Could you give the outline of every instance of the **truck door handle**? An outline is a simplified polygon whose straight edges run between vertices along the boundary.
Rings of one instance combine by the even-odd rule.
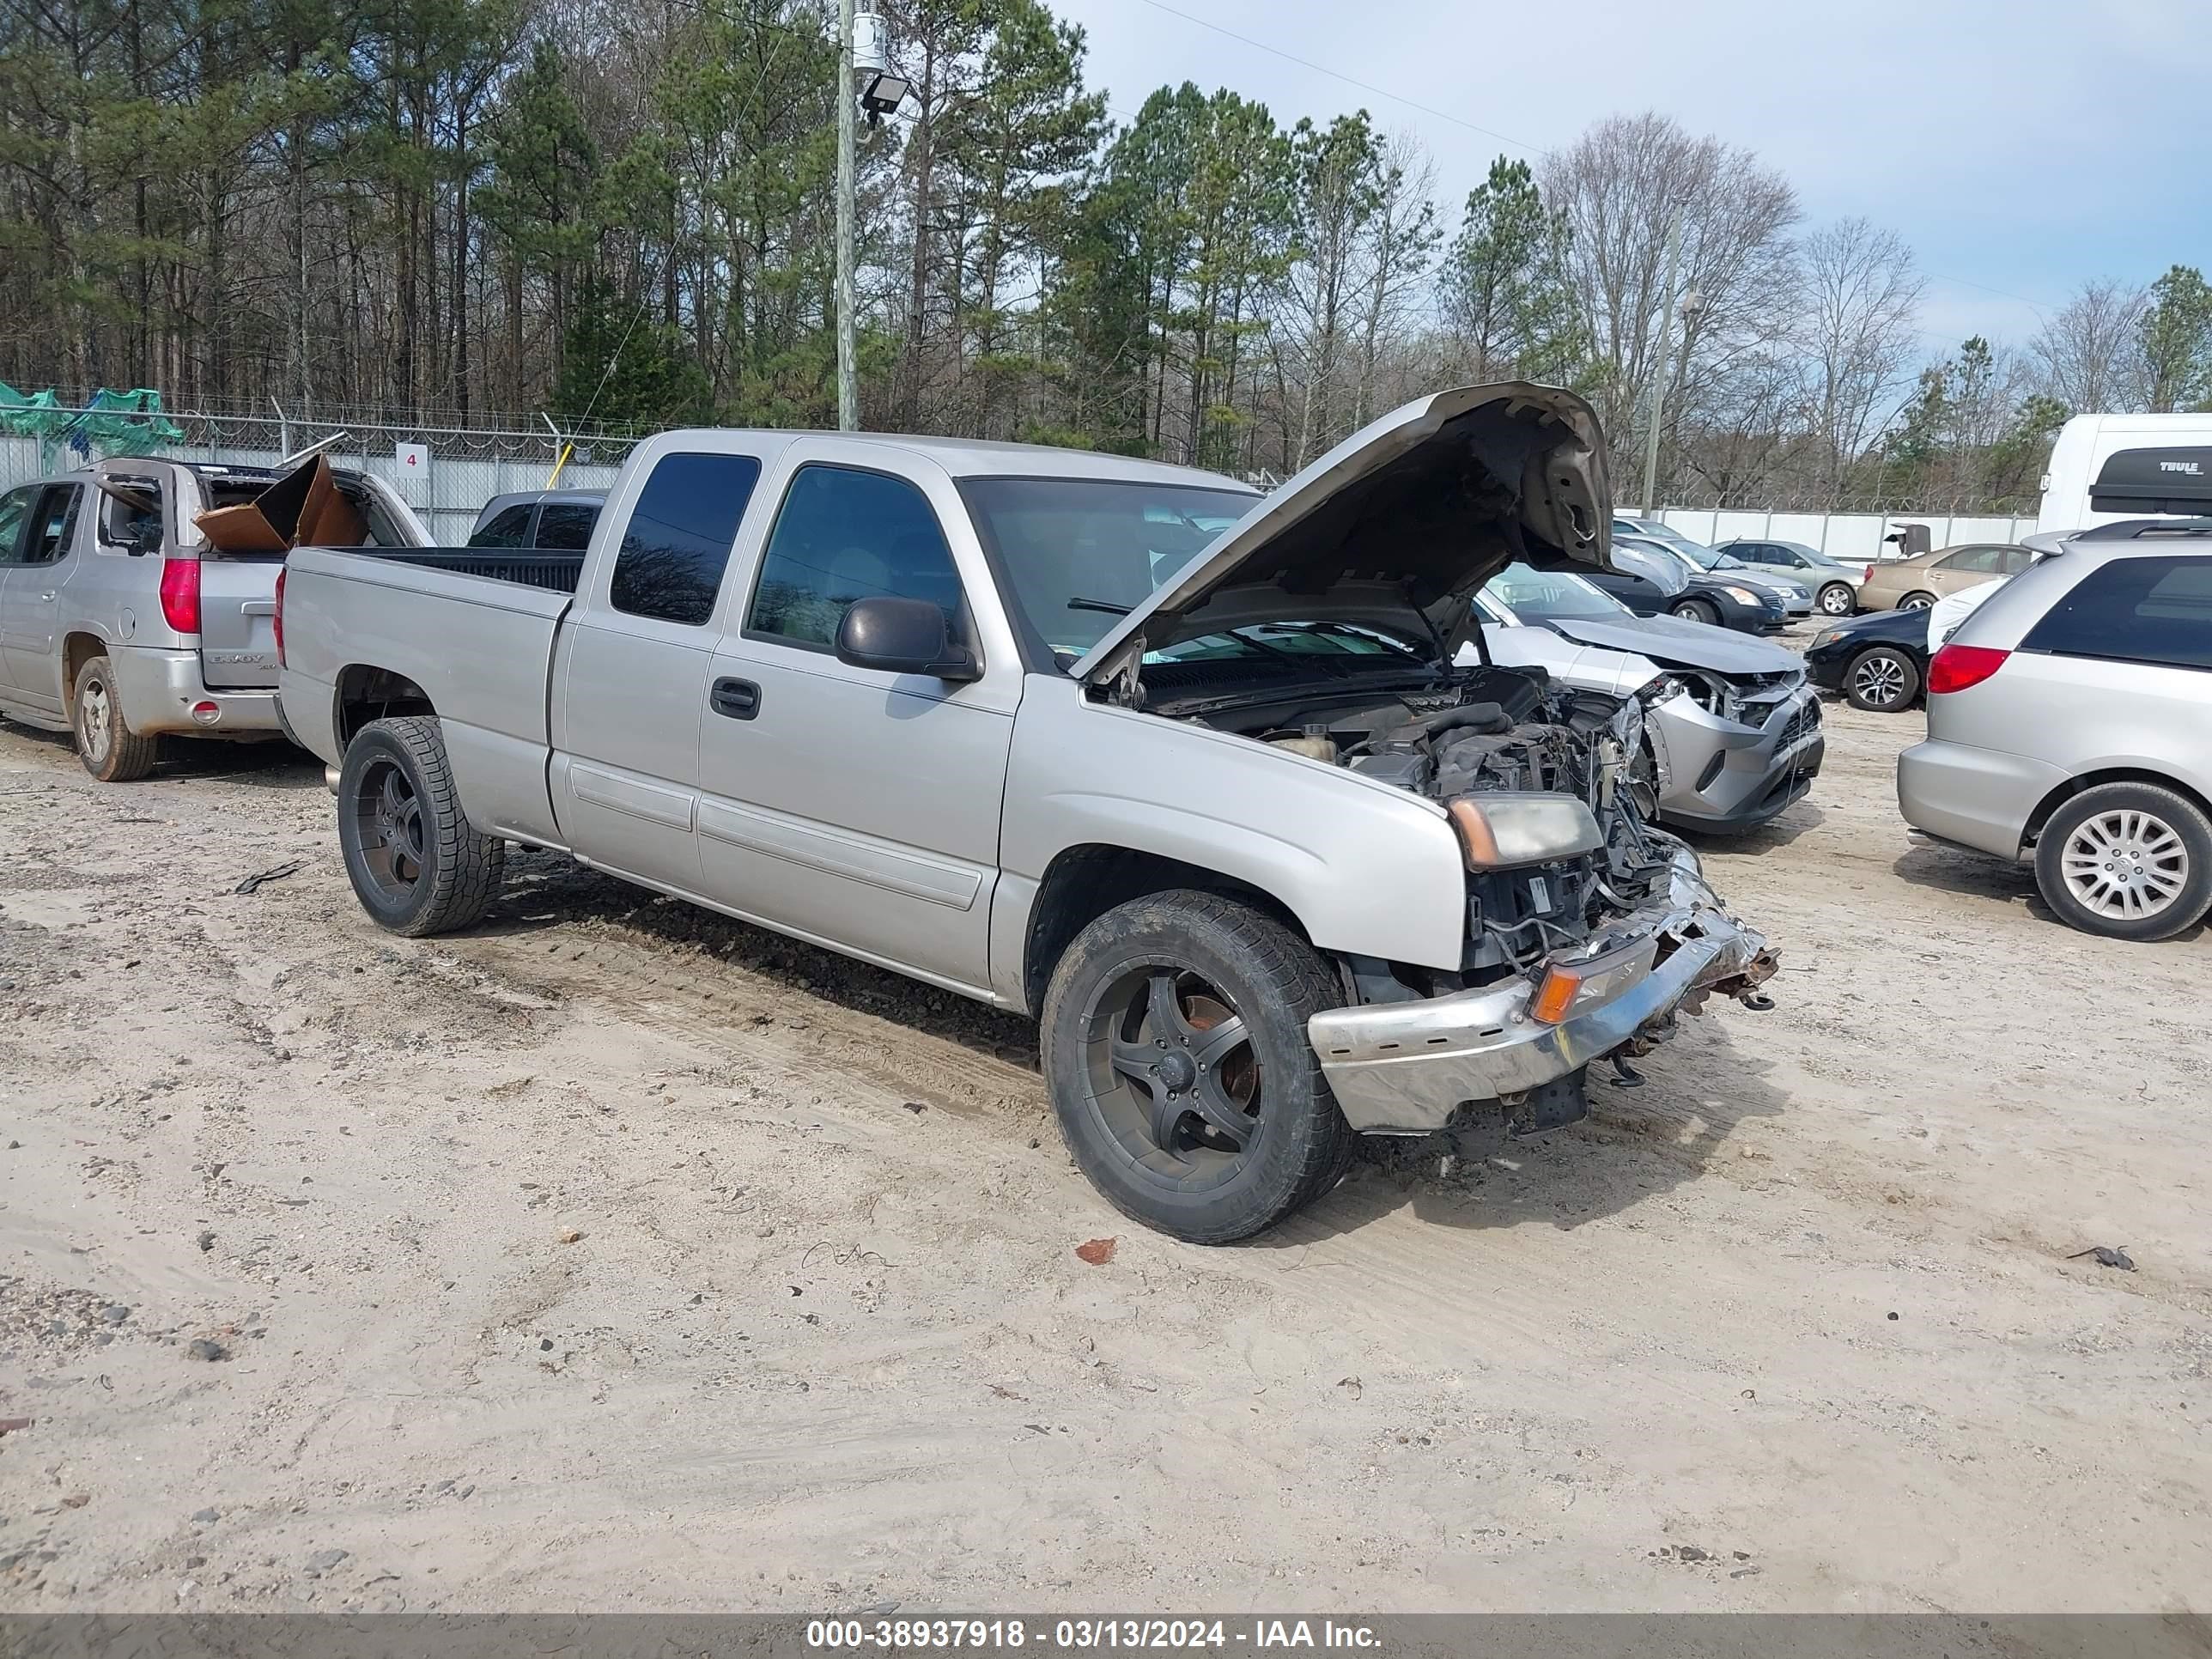
[[[752,720],[759,711],[761,697],[759,686],[753,682],[732,678],[720,678],[713,682],[710,696],[710,706],[715,713],[738,720]]]

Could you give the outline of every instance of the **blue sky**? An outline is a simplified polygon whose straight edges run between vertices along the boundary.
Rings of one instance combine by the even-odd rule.
[[[1758,153],[1796,185],[1808,226],[1855,213],[1898,230],[1912,246],[1929,282],[1922,324],[1932,350],[1978,331],[2021,344],[2081,280],[2106,276],[2146,283],[2175,262],[2212,267],[2212,0],[1607,0],[1513,5],[1483,0],[1050,0],[1055,11],[1088,31],[1091,79],[1125,112],[1164,82],[1229,86],[1266,102],[1283,123],[1366,106],[1382,125],[1419,136],[1437,163],[1440,196],[1452,211],[1498,152],[1533,158],[1606,114],[1652,108]],[[1213,24],[1517,141],[1510,145],[1237,41],[1174,13]]]

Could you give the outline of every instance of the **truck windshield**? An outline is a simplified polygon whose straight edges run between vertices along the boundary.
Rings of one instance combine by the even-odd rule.
[[[1137,607],[1261,499],[1255,493],[1134,481],[1012,477],[963,480],[960,488],[975,524],[1010,589],[1020,624],[1065,664],[1086,653],[1126,612]]]

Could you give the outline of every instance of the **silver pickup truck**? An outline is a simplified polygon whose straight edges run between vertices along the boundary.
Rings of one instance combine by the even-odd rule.
[[[281,477],[270,469],[135,458],[113,459],[0,495],[0,714],[40,728],[71,732],[82,764],[102,782],[138,779],[153,767],[161,735],[262,739],[278,736],[274,597],[284,553],[219,553],[193,522],[201,512],[250,504]],[[387,484],[360,474],[337,472],[334,484],[370,543],[418,546],[429,539],[421,523]]]
[[[1603,565],[1610,504],[1595,417],[1570,392],[1516,383],[1437,394],[1376,422],[1269,496],[1209,473],[1080,452],[886,435],[688,430],[656,436],[633,453],[583,554],[295,552],[282,598],[282,704],[297,737],[329,763],[344,864],[368,915],[403,935],[464,927],[492,903],[508,841],[559,849],[610,873],[1040,1019],[1048,1087],[1073,1154],[1101,1191],[1133,1218],[1197,1242],[1249,1236],[1325,1191],[1346,1168],[1356,1133],[1408,1135],[1478,1124],[1532,1133],[1582,1115],[1588,1066],[1646,1053],[1714,990],[1760,1006],[1772,957],[1724,911],[1686,847],[1644,820],[1626,777],[1642,734],[1640,702],[1554,687],[1542,670],[1453,662],[1483,581],[1530,549]]]

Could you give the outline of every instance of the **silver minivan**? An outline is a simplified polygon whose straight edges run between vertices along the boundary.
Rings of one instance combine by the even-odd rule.
[[[1928,678],[1928,739],[1899,756],[1896,780],[1901,814],[1917,830],[1937,840],[2033,866],[2039,890],[2053,912],[2076,929],[2108,937],[2152,941],[2185,932],[2212,909],[2212,520],[2124,521],[2084,532],[2012,580],[1970,616],[1931,659]]]

